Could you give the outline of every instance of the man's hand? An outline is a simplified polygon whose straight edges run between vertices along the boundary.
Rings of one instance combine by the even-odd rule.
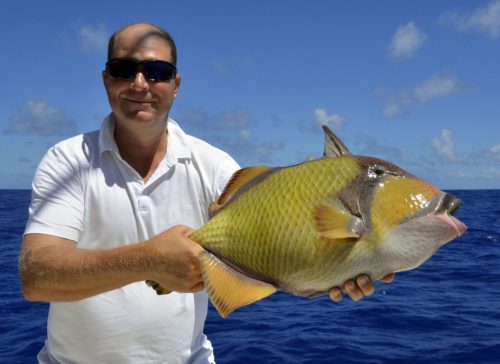
[[[155,263],[149,268],[152,273],[151,279],[162,287],[169,291],[186,292],[195,292],[200,291],[204,288],[199,263],[199,255],[204,249],[189,238],[194,230],[188,227],[181,225],[177,225],[156,236],[147,242],[154,256],[152,260]]]
[[[354,280],[349,280],[345,282],[343,288],[351,298],[352,300],[356,301],[360,300],[366,296],[372,295],[375,291],[375,287],[371,279],[366,275],[360,275]],[[330,297],[333,301],[338,302],[343,299],[343,292],[341,288],[335,287],[330,290]],[[391,283],[396,276],[392,273],[381,278],[381,281],[385,283]]]
[[[178,225],[169,229],[148,241],[149,248],[153,249],[155,258],[153,260],[155,263],[150,269],[152,273],[151,280],[147,282],[159,293],[165,293],[169,291],[186,292],[196,292],[202,290],[204,286],[199,265],[199,255],[204,249],[188,237],[195,231],[188,227],[182,225]],[[360,275],[354,280],[349,280],[344,283],[343,289],[336,287],[330,290],[330,296],[333,301],[338,302],[343,299],[343,290],[351,297],[352,300],[357,301],[374,293],[375,287],[371,279],[366,275]],[[388,274],[380,280],[388,284],[394,280],[394,274]]]

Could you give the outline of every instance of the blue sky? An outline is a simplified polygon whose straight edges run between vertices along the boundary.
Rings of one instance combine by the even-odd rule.
[[[2,48],[0,123],[0,188],[29,188],[36,166],[47,149],[58,141],[76,134],[97,129],[109,109],[100,75],[105,62],[107,41],[112,32],[123,25],[138,21],[154,22],[170,31],[178,44],[178,66],[182,79],[180,94],[170,114],[187,131],[229,152],[243,166],[265,164],[274,166],[293,164],[321,154],[323,142],[320,125],[327,122],[354,153],[382,157],[445,189],[475,188],[500,188],[500,0],[488,1],[441,0],[429,1],[296,1],[292,0],[214,1],[88,1],[83,2],[3,0],[0,18],[0,37]]]

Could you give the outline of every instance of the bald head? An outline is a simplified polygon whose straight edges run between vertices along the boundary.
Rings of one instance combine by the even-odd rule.
[[[108,60],[114,58],[117,49],[128,49],[132,54],[134,49],[139,47],[144,43],[154,38],[164,40],[171,50],[171,60],[174,65],[176,65],[177,59],[177,55],[175,43],[173,39],[169,33],[163,29],[153,24],[147,23],[135,23],[126,26],[116,31],[110,38],[108,46]]]

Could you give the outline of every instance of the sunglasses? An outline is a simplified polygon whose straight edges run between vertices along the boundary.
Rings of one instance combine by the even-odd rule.
[[[125,58],[114,58],[106,62],[106,71],[114,78],[125,80],[134,80],[137,73],[141,72],[148,81],[153,82],[169,81],[171,79],[175,78],[177,71],[176,67],[170,62],[159,60],[149,60],[141,61]]]

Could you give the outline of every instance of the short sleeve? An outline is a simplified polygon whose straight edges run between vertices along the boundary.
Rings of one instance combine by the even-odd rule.
[[[39,233],[53,235],[72,240],[77,241],[83,229],[84,213],[84,197],[81,179],[81,169],[75,155],[61,146],[55,146],[48,151],[37,168],[32,185],[32,196],[27,225],[24,234]]]

